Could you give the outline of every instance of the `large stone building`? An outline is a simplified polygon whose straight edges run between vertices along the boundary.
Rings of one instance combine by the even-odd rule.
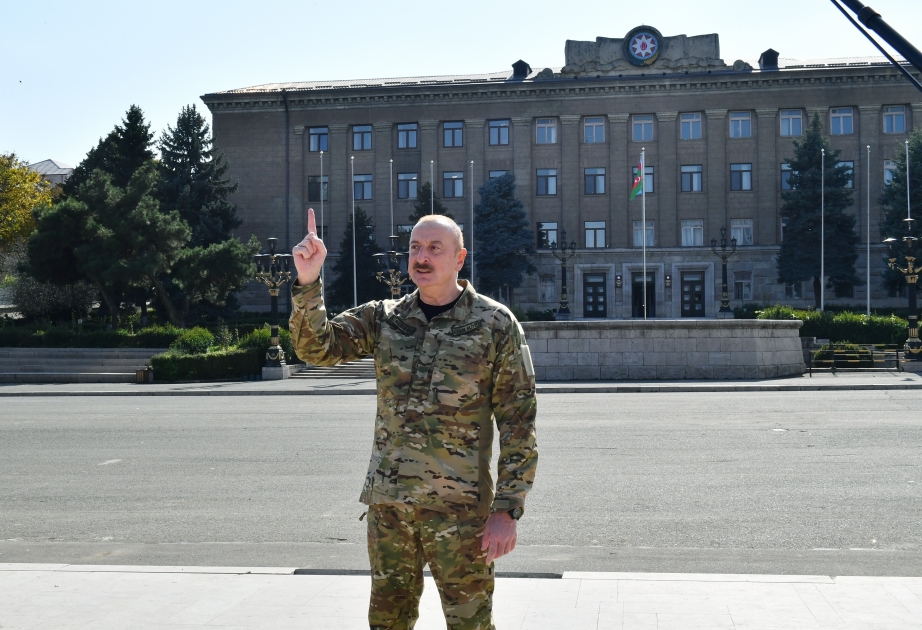
[[[548,247],[563,234],[579,248],[567,267],[573,316],[625,318],[641,315],[642,247],[645,233],[651,317],[715,316],[720,298],[720,263],[708,245],[724,226],[740,248],[729,264],[730,296],[734,306],[745,302],[813,304],[812,283],[778,285],[775,260],[784,229],[779,212],[787,180],[786,161],[814,113],[820,114],[833,146],[853,168],[854,211],[862,244],[857,269],[863,278],[868,228],[870,224],[872,297],[876,305],[887,301],[879,279],[883,266],[877,199],[909,129],[922,122],[922,96],[883,58],[790,60],[769,49],[760,58],[726,63],[720,58],[717,35],[664,37],[651,27],[638,27],[621,39],[598,38],[595,42],[567,41],[564,67],[534,70],[520,60],[510,73],[272,84],[204,95],[203,99],[212,112],[216,146],[225,152],[240,188],[235,198],[242,221],[240,235],[276,236],[288,248],[304,235],[306,208],[319,209],[323,193],[326,240],[335,256],[354,201],[374,217],[378,243],[387,244],[393,207],[394,230],[405,230],[418,186],[432,178],[448,209],[469,231],[472,191],[496,173],[513,172],[538,245],[537,270],[511,298],[524,309],[553,309],[559,300],[561,267]],[[641,199],[628,200],[633,174],[643,148],[646,160],[646,229],[641,222]],[[259,308],[262,291],[244,291],[244,305]],[[855,295],[839,301],[862,304],[865,290],[857,287]]]

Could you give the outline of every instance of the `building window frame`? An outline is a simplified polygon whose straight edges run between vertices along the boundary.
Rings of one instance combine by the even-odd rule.
[[[749,246],[753,244],[753,219],[731,219],[731,239],[736,239],[737,246]]]
[[[463,121],[447,121],[443,123],[443,148],[456,148],[463,147],[464,124]]]
[[[785,299],[803,299],[802,282],[797,282],[793,283],[785,283]]]
[[[633,232],[633,247],[643,247],[643,237],[644,231],[642,227],[642,221],[638,220],[632,222]],[[652,220],[646,220],[646,247],[653,247],[655,243],[655,222]]]
[[[586,168],[584,171],[584,194],[589,195],[602,195],[606,194],[605,183],[606,168]]]
[[[538,118],[536,121],[536,144],[542,145],[549,144],[557,144],[557,118]]]
[[[681,183],[681,192],[686,193],[699,193],[703,192],[703,165],[698,164],[696,165],[683,165],[680,167]]]
[[[742,301],[752,301],[752,271],[734,271],[734,299]]]
[[[558,235],[558,222],[536,222],[537,249],[551,249],[557,243]]]
[[[854,189],[854,171],[855,165],[854,161],[839,161],[839,166],[844,166],[848,176],[848,179],[846,183],[845,188],[850,189]]]
[[[640,114],[632,116],[632,142],[648,142],[653,140],[654,136],[654,116],[651,114]]]
[[[854,132],[854,116],[852,107],[838,107],[830,109],[830,135],[852,135]]]
[[[702,118],[701,113],[693,112],[680,114],[680,140],[698,140],[702,138]]]
[[[700,247],[704,245],[704,223],[703,219],[681,220],[681,247]]]
[[[536,196],[554,196],[558,194],[557,180],[558,176],[557,169],[536,169]]]
[[[490,170],[488,174],[488,179],[492,180],[503,176],[509,173],[509,170]]]
[[[605,141],[604,117],[586,117],[584,120],[584,143],[591,144],[604,143]]]
[[[308,127],[309,145],[309,152],[328,152],[329,140],[329,128],[325,126],[320,127]]]
[[[355,201],[360,201],[371,200],[373,197],[373,175],[369,174],[357,174],[353,176],[353,189]]]
[[[896,161],[887,159],[889,160],[884,160],[884,184],[889,185],[893,182],[896,176]]]
[[[489,137],[488,141],[490,146],[502,146],[509,145],[510,119],[500,119],[488,121]]]
[[[418,146],[418,123],[402,123],[397,125],[398,143],[397,148],[401,150],[408,149],[416,149]]]
[[[459,171],[455,172],[446,170],[443,174],[443,198],[447,199],[454,198],[462,198],[464,195],[464,171]]]
[[[786,109],[780,111],[780,135],[783,137],[798,137],[803,135],[803,111],[799,109]]]
[[[730,138],[736,139],[751,138],[751,130],[752,116],[750,111],[732,111],[729,117],[729,126]]]
[[[752,191],[752,163],[734,163],[730,165],[730,191]]]
[[[322,176],[308,176],[308,202],[329,202],[329,176],[326,175]]]
[[[883,111],[883,133],[888,134],[901,134],[906,132],[906,107],[902,105],[893,105],[891,106],[884,106]]]
[[[372,125],[368,124],[366,125],[353,125],[352,129],[353,133],[353,151],[368,151],[372,150]]]
[[[790,182],[790,178],[795,172],[789,163],[782,163],[780,172],[781,176],[780,182],[782,191],[792,190],[793,188]]]
[[[587,249],[592,248],[603,248],[607,247],[606,234],[606,221],[584,221],[585,246]]]
[[[401,200],[412,199],[416,199],[418,195],[418,173],[397,173],[397,199]]]

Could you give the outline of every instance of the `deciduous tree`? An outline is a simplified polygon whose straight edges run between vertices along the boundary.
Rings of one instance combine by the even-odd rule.
[[[37,207],[50,204],[52,200],[51,185],[37,173],[33,171],[13,153],[0,154],[0,246],[28,236],[35,227],[33,212]]]

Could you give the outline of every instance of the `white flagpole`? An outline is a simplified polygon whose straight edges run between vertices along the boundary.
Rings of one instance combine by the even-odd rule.
[[[644,320],[647,321],[647,262],[646,255],[647,237],[645,203],[645,148],[642,148],[639,174],[642,194],[642,231],[643,253],[643,300]]]
[[[434,160],[430,160],[430,204],[431,208],[430,210],[430,214],[434,214]]]
[[[353,233],[352,237],[353,243],[353,274],[354,296],[354,307],[357,307],[357,280],[356,257],[356,233],[355,212],[355,191],[354,168],[354,155],[350,159],[351,164],[352,182],[352,229]]]
[[[821,272],[820,301],[820,312],[824,311],[825,270],[824,241],[824,169],[825,149],[821,149]]]
[[[475,272],[474,261],[474,181],[473,183],[474,175],[474,161],[471,159],[470,166],[470,173],[471,217],[470,241],[469,246],[471,268],[470,285],[474,287],[474,276]]]
[[[868,143],[867,148],[867,182],[866,186],[867,202],[867,224],[866,228],[867,232],[867,244],[866,255],[867,277],[866,300],[866,313],[869,318],[871,314],[871,295],[870,254],[870,174],[871,170],[870,151],[870,146]]]
[[[320,228],[321,234],[319,235],[322,240],[324,231],[323,229],[324,223],[324,191],[325,193],[323,177],[323,152],[321,149],[320,154],[320,212]],[[322,298],[324,297],[325,287],[325,278],[324,274],[325,266],[325,260],[321,267],[321,272]]]
[[[905,141],[906,165],[906,177],[907,199],[907,218],[911,219],[910,191],[910,173],[909,150],[909,140]],[[911,228],[911,223],[909,227]]]
[[[390,231],[389,236],[395,234],[394,229],[394,220],[393,207],[394,203],[393,190],[393,159],[390,159]]]

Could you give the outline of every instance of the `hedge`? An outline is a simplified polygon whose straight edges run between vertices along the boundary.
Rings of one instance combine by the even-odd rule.
[[[267,326],[253,331],[241,339],[237,346],[240,348],[253,348],[258,350],[261,357],[265,357],[267,351],[270,346],[270,328]],[[296,355],[289,331],[283,327],[280,327],[280,344],[285,354],[285,360],[287,364],[299,364],[304,363]]]
[[[828,339],[832,342],[849,342],[855,344],[878,344],[903,345],[908,335],[908,321],[893,315],[885,316],[860,314],[849,312],[834,313],[811,310],[799,310],[788,306],[776,305],[758,312],[758,319],[790,320],[799,319],[805,322],[800,330],[800,337],[815,337],[819,339]]]
[[[152,357],[151,364],[154,370],[155,381],[169,382],[183,380],[208,380],[242,378],[260,373],[264,358],[254,347],[229,350],[222,350],[209,353],[186,355],[172,350]]]
[[[169,347],[181,333],[181,329],[166,326],[150,327],[134,333],[122,330],[80,332],[68,327],[54,327],[44,330],[15,326],[0,327],[0,347],[45,348],[162,348]]]

